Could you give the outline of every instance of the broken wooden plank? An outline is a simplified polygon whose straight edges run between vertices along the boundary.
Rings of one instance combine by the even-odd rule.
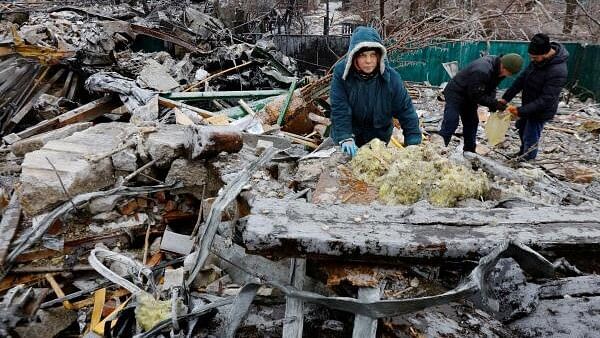
[[[59,298],[65,297],[65,295],[61,288],[54,278],[52,274],[47,274],[46,273],[45,278],[49,283],[56,295],[56,297],[61,297]],[[65,309],[69,310],[73,309],[72,304],[67,300],[66,300],[62,302]]]
[[[101,288],[103,289],[98,290],[94,293],[94,297],[93,308],[91,316],[90,327],[93,328],[100,322],[101,318],[102,310],[105,302],[106,294],[106,288]]]
[[[73,100],[77,89],[79,84],[78,81],[79,81],[79,77],[78,74],[75,73],[71,82],[71,86],[66,96],[67,99],[69,100]]]
[[[41,282],[45,279],[43,275],[35,274],[28,275],[10,275],[5,277],[4,279],[0,280],[0,293],[3,293],[8,290],[14,287],[15,285],[22,284],[26,286]]]
[[[264,279],[274,280],[283,283],[289,282],[289,270],[288,266],[270,260],[264,257],[256,255],[250,255],[246,253],[243,247],[231,242],[227,242],[225,238],[216,234],[213,244],[210,251],[223,260],[223,265],[225,270],[235,280],[240,280],[244,279],[248,281],[254,280],[257,277]],[[304,289],[322,294],[328,294],[331,292],[325,286],[309,276],[305,276],[304,281]]]
[[[303,318],[304,306],[304,301],[298,298],[286,297],[285,319],[289,319],[283,326],[283,337],[298,338],[302,338],[304,316]],[[290,276],[289,283],[299,290],[303,290],[306,271],[306,260],[299,258],[290,258]]]
[[[352,338],[374,338],[377,330],[377,319],[362,315],[357,314],[355,318]],[[380,288],[375,288],[363,287],[358,289],[358,299],[362,301],[369,302],[374,302],[380,300]]]
[[[572,277],[550,281],[542,285],[539,290],[539,299],[560,299],[566,296],[577,297],[597,295],[600,295],[600,276],[596,275],[588,275],[584,276]]]
[[[586,207],[552,207],[501,209],[405,207],[373,205],[315,205],[300,201],[256,198],[252,205],[251,213],[240,226],[243,242],[250,252],[264,254],[274,254],[279,257],[325,256],[366,261],[376,258],[388,262],[390,257],[397,259],[459,259],[480,257],[488,253],[500,243],[508,239],[516,240],[536,248],[548,250],[582,247],[597,250],[600,240],[600,208]]]
[[[69,72],[62,88],[56,95],[58,97],[64,97],[67,93],[70,87],[74,72],[71,69]]]
[[[52,119],[46,120],[41,122],[18,133],[12,133],[7,135],[2,138],[9,146],[19,141],[53,129],[58,125],[58,121],[57,117]]]
[[[86,122],[91,121],[121,106],[123,104],[119,100],[112,96],[106,96],[99,99],[95,100],[77,108],[60,115],[58,117],[59,126],[63,126],[79,122]]]
[[[10,132],[14,127],[20,123],[23,118],[27,115],[40,96],[48,91],[53,84],[62,76],[66,69],[59,69],[48,82],[43,85],[29,100],[10,120],[6,125],[4,132]]]
[[[7,135],[2,139],[9,145],[19,141],[56,128],[79,122],[89,122],[117,108],[123,104],[117,99],[111,96],[106,96],[62,114],[54,118],[47,120],[41,122],[16,134],[15,133]]]
[[[19,200],[16,192],[14,192],[6,209],[3,214],[2,219],[0,223],[0,266],[2,266],[10,245],[18,227],[20,219],[21,214],[21,210]]]
[[[247,61],[241,64],[221,71],[216,73],[209,76],[204,79],[190,85],[185,89],[184,88],[183,92],[187,92],[198,87],[203,84],[215,78],[230,72],[244,67],[249,65],[253,63],[253,61]]]

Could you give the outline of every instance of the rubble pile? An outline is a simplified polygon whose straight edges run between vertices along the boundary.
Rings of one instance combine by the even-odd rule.
[[[538,161],[523,164],[509,159],[518,138],[511,125],[505,140],[493,147],[482,137],[477,154],[463,154],[457,137],[446,150],[430,143],[429,132],[436,129],[444,110],[439,88],[424,84],[406,83],[424,129],[423,145],[406,147],[374,140],[350,160],[329,137],[328,75],[319,79],[299,72],[294,60],[278,51],[268,39],[236,35],[219,20],[213,1],[113,1],[61,3],[19,1],[0,5],[0,214],[0,337],[180,337],[374,337],[467,336],[518,337],[563,333],[575,336],[593,336],[597,330],[600,293],[597,263],[589,258],[600,246],[599,104],[565,96],[557,118],[548,124]]]

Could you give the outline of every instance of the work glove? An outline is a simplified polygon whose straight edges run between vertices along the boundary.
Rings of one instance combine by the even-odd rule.
[[[496,111],[500,112],[504,111],[507,107],[507,103],[506,102],[502,100],[498,100],[496,103]]]
[[[518,108],[514,106],[510,105],[509,104],[508,108],[507,108],[511,115],[515,117],[515,118],[519,117],[519,115]]]
[[[341,146],[342,151],[352,157],[356,156],[357,150],[358,152],[358,148],[355,144],[354,140],[352,139],[349,139],[342,141]]]

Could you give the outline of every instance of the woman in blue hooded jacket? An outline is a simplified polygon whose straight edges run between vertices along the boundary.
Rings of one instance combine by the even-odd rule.
[[[369,27],[358,27],[352,35],[348,52],[345,58],[334,67],[333,78],[330,91],[332,130],[332,139],[341,146],[343,151],[352,156],[356,155],[357,148],[376,138],[389,143],[393,130],[393,118],[398,118],[403,132],[405,145],[415,145],[421,143],[421,132],[418,119],[410,97],[399,74],[387,64],[387,52],[377,31]]]

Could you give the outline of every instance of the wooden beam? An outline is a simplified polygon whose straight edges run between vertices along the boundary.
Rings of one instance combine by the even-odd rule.
[[[366,316],[360,315],[356,315],[355,318],[353,332],[353,338],[375,338],[377,329],[377,319]],[[369,302],[374,302],[380,300],[380,288],[373,288],[363,287],[358,289],[358,299],[362,301]]]
[[[62,298],[66,296],[60,286],[54,278],[52,274],[46,274],[45,277],[46,279],[49,283],[55,293],[57,298]],[[69,310],[73,309],[73,307],[71,303],[67,300],[66,300],[62,302],[65,309]]]
[[[249,65],[253,63],[253,61],[247,61],[241,64],[221,71],[211,75],[204,79],[190,85],[185,89],[184,88],[183,92],[187,92],[198,87],[203,84],[215,78],[230,72],[234,70],[242,68]]]
[[[280,257],[302,257],[306,255],[339,259],[368,261],[378,259],[387,262],[406,259],[474,259],[484,256],[500,243],[508,239],[517,240],[535,249],[554,250],[582,248],[593,250],[600,248],[600,208],[588,207],[552,207],[501,209],[411,207],[372,205],[315,205],[300,201],[256,198],[252,203],[251,213],[239,227],[246,248],[252,253],[271,254]]]
[[[300,298],[286,297],[285,319],[290,319],[292,320],[283,324],[283,337],[296,338],[302,338],[303,330],[303,321],[304,303]],[[290,284],[299,290],[303,290],[306,270],[306,260],[298,258],[290,258]]]
[[[16,192],[14,192],[7,207],[2,216],[2,219],[0,223],[0,266],[2,266],[10,245],[18,227],[20,219],[21,213],[21,209],[18,197]]]
[[[48,91],[53,84],[62,76],[66,69],[59,69],[49,81],[42,86],[38,92],[33,95],[30,99],[10,120],[7,124],[5,128],[5,132],[10,132],[14,127],[20,123],[22,119],[26,117],[29,112],[40,96]]]
[[[596,275],[587,275],[585,276],[563,278],[547,282],[540,287],[539,294],[539,299],[561,299],[566,296],[575,297],[585,297],[593,295],[596,296],[600,295],[600,276]]]
[[[6,136],[2,139],[9,145],[26,138],[61,127],[78,122],[89,122],[104,114],[109,112],[121,106],[123,104],[117,98],[110,96],[106,96],[62,114],[54,118],[43,121],[18,133],[13,133]]]
[[[103,97],[72,110],[58,116],[58,122],[60,127],[74,123],[91,121],[121,106],[123,104],[119,100],[112,96],[105,96]]]
[[[73,100],[79,83],[78,84],[79,79],[79,75],[75,73],[71,82],[71,85],[66,97],[69,100]]]

